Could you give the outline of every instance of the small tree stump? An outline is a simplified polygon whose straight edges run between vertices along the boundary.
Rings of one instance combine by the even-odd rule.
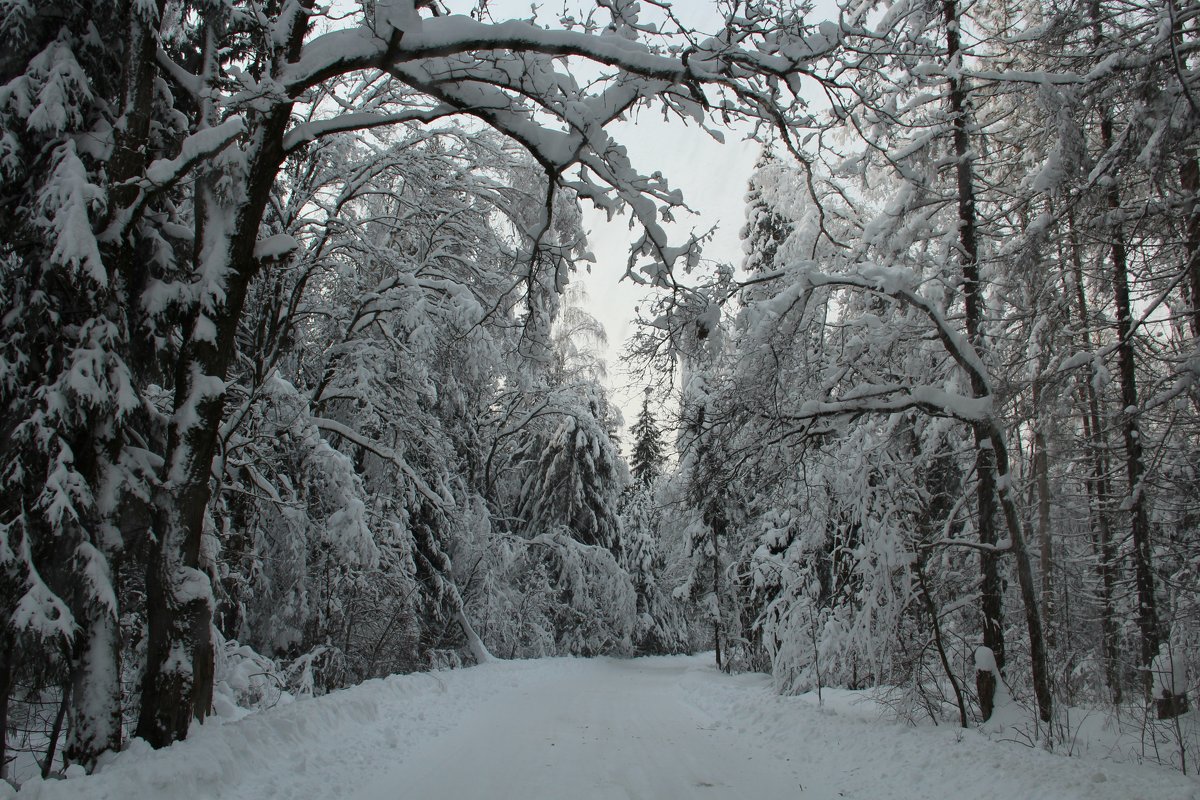
[[[995,699],[998,686],[999,672],[994,653],[989,647],[981,646],[976,648],[974,655],[976,670],[976,687],[980,706],[981,720],[986,723],[991,717],[995,708]]]
[[[1187,694],[1171,694],[1164,690],[1161,696],[1156,699],[1157,717],[1160,720],[1172,719],[1189,712],[1189,702]]]
[[[1160,720],[1173,719],[1187,712],[1189,708],[1187,693],[1187,659],[1184,651],[1178,647],[1170,647],[1165,644],[1160,647],[1159,654],[1153,659],[1150,667],[1154,682],[1157,716]]]
[[[989,670],[976,670],[976,685],[980,706],[982,721],[987,722],[993,714],[997,681],[993,672]]]

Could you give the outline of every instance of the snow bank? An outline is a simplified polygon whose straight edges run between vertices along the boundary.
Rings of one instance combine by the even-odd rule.
[[[17,800],[182,800],[340,797],[421,743],[460,723],[473,707],[506,684],[514,686],[521,669],[518,664],[496,663],[468,669],[393,677],[261,712],[232,723],[216,718],[193,728],[188,739],[156,753],[138,739],[91,776],[45,781],[35,779],[23,784]]]
[[[785,698],[775,694],[767,677],[758,675],[723,676],[707,665],[689,671],[682,684],[688,702],[742,736],[760,739],[766,755],[803,762],[808,779],[803,781],[805,796],[902,799],[953,798],[1016,800],[1200,800],[1200,783],[1169,768],[1064,756],[1012,741],[992,740],[979,731],[947,726],[914,727],[885,719],[886,710],[866,693],[824,689],[822,706],[813,694]]]

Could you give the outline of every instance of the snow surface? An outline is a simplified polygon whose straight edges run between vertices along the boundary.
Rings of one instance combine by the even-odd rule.
[[[861,798],[962,798],[1130,800],[1200,800],[1200,783],[1165,768],[1066,757],[946,726],[917,728],[879,720],[878,705],[862,701],[863,694],[825,690],[823,707],[812,697],[779,697],[762,675],[725,676],[712,669],[710,656],[637,659],[550,659],[534,661],[496,661],[468,669],[390,678],[229,722],[199,725],[187,740],[158,753],[136,744],[92,776],[26,784],[17,796],[20,800],[265,798],[350,798],[357,800],[508,798]]]

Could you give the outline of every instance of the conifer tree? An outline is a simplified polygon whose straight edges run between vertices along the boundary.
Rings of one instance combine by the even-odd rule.
[[[650,409],[651,389],[647,386],[641,412],[637,421],[631,430],[635,441],[631,462],[631,473],[636,484],[645,488],[650,488],[662,473],[663,451],[661,433]]]
[[[764,150],[756,162],[754,172],[750,178],[745,198],[746,208],[746,221],[739,233],[746,256],[742,266],[746,273],[752,275],[766,272],[774,268],[778,251],[794,230],[796,224],[776,207],[774,195],[778,194],[780,178],[787,173],[771,150]]]

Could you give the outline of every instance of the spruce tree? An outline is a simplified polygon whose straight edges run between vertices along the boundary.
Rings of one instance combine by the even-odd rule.
[[[743,269],[747,274],[761,274],[774,269],[777,252],[792,233],[795,226],[775,205],[780,190],[779,181],[784,173],[778,160],[770,150],[764,150],[757,160],[754,172],[750,178],[746,196],[746,221],[740,232],[745,254]]]
[[[663,449],[660,430],[650,410],[650,401],[651,389],[646,388],[642,410],[632,430],[635,442],[631,466],[631,473],[637,486],[649,488],[662,473]]]

